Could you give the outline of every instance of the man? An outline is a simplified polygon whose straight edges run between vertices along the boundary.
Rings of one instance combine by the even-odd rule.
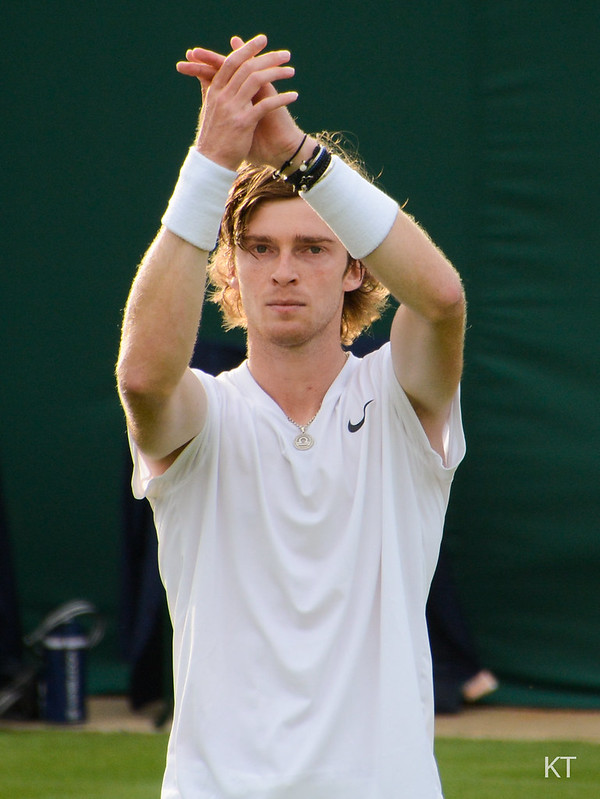
[[[134,453],[134,493],[151,499],[158,532],[160,565],[174,627],[175,710],[163,787],[163,799],[433,799],[442,796],[432,748],[431,668],[424,607],[436,560],[452,476],[464,450],[457,395],[462,366],[465,303],[459,275],[417,225],[391,200],[325,147],[299,130],[286,108],[298,97],[294,92],[277,93],[272,82],[292,77],[288,51],[265,52],[266,36],[245,42],[234,36],[228,57],[196,47],[178,69],[201,80],[203,101],[196,141],[186,160],[159,233],[141,264],[125,311],[118,380]],[[229,325],[242,324],[247,330],[247,362],[217,378],[188,369],[204,298],[206,266],[221,226],[219,246],[210,269]],[[379,308],[383,294],[378,279],[401,303],[393,322],[389,345],[361,360],[342,349],[376,313],[364,297],[372,293]]]

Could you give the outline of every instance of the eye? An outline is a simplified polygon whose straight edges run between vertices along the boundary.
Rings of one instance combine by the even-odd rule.
[[[316,245],[311,245],[308,249],[309,252],[316,255],[321,253],[323,250],[322,246]]]
[[[263,244],[256,244],[254,248],[254,251],[258,254],[265,254],[268,250],[268,249],[267,245]]]

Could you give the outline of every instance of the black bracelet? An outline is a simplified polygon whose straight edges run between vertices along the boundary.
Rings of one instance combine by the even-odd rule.
[[[310,159],[302,163],[298,170],[285,178],[286,182],[290,183],[297,192],[306,192],[324,175],[331,162],[331,153],[323,146],[317,145]]]
[[[278,178],[282,176],[282,172],[289,167],[301,150],[309,134],[305,134],[299,146],[292,156],[282,164],[282,166],[273,173],[273,178]]]

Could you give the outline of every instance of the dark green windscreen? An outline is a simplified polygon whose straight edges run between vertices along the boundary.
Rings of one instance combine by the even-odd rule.
[[[600,631],[597,454],[600,443],[598,398],[600,145],[600,13],[596,2],[469,2],[323,3],[306,18],[299,8],[275,2],[42,3],[25,0],[5,8],[4,202],[1,283],[2,363],[0,463],[25,630],[60,602],[82,596],[95,602],[109,617],[109,637],[91,656],[91,691],[119,691],[127,684],[117,645],[122,537],[122,495],[127,467],[125,430],[112,379],[122,309],[136,265],[154,235],[195,128],[199,93],[194,81],[176,74],[173,64],[195,43],[226,50],[229,34],[269,33],[273,47],[291,48],[300,97],[294,110],[303,128],[346,130],[386,189],[409,208],[451,258],[465,279],[470,312],[463,396],[468,455],[457,475],[448,518],[447,538],[464,607],[485,661],[502,679],[497,701],[600,706]],[[222,340],[217,317],[212,311],[201,334],[206,342]]]

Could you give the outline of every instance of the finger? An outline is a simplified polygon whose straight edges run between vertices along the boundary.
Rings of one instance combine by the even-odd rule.
[[[240,86],[236,96],[238,100],[242,103],[254,102],[262,100],[266,96],[276,96],[278,92],[264,92],[263,89],[276,81],[288,79],[294,76],[295,72],[294,67],[274,67],[252,73]]]
[[[256,102],[264,97],[276,94],[276,90],[272,84],[267,84],[261,88],[252,101]],[[236,50],[244,45],[244,41],[240,36],[235,35],[230,38],[230,43],[232,50]]]
[[[268,114],[280,108],[286,107],[294,102],[298,99],[298,91],[287,91],[289,92],[279,93],[265,98],[256,103],[253,110],[257,122]]]
[[[176,63],[176,68],[179,73],[211,81],[218,70],[214,67],[209,65],[198,63],[193,63],[186,61]]]
[[[178,67],[187,63],[192,64],[203,64],[211,67],[216,72],[222,65],[226,57],[200,48],[194,48],[186,52],[187,62],[182,61],[177,64],[178,71],[183,71]],[[284,50],[280,51],[275,51],[257,56],[241,64],[240,69],[247,65],[254,64],[247,69],[261,69],[267,66],[284,63],[289,60],[290,56],[289,51]]]
[[[189,61],[210,64],[216,68],[220,68],[225,60],[225,56],[219,53],[199,47],[195,47],[187,50],[186,53],[186,57]]]
[[[219,68],[227,57],[219,53],[200,47],[193,47],[186,50],[186,58],[190,61],[197,61],[205,63],[209,63]],[[244,40],[238,36],[231,36],[230,43],[233,50],[238,50],[245,44]]]
[[[263,54],[244,62],[232,76],[228,82],[228,89],[234,94],[239,94],[241,100],[250,100],[260,88],[269,82],[293,77],[295,71],[293,67],[285,65],[290,57],[289,51],[277,51]]]
[[[242,65],[256,56],[267,46],[267,38],[264,34],[260,34],[252,39],[245,43],[238,49],[229,54],[225,59],[215,79],[217,87],[224,87]]]

